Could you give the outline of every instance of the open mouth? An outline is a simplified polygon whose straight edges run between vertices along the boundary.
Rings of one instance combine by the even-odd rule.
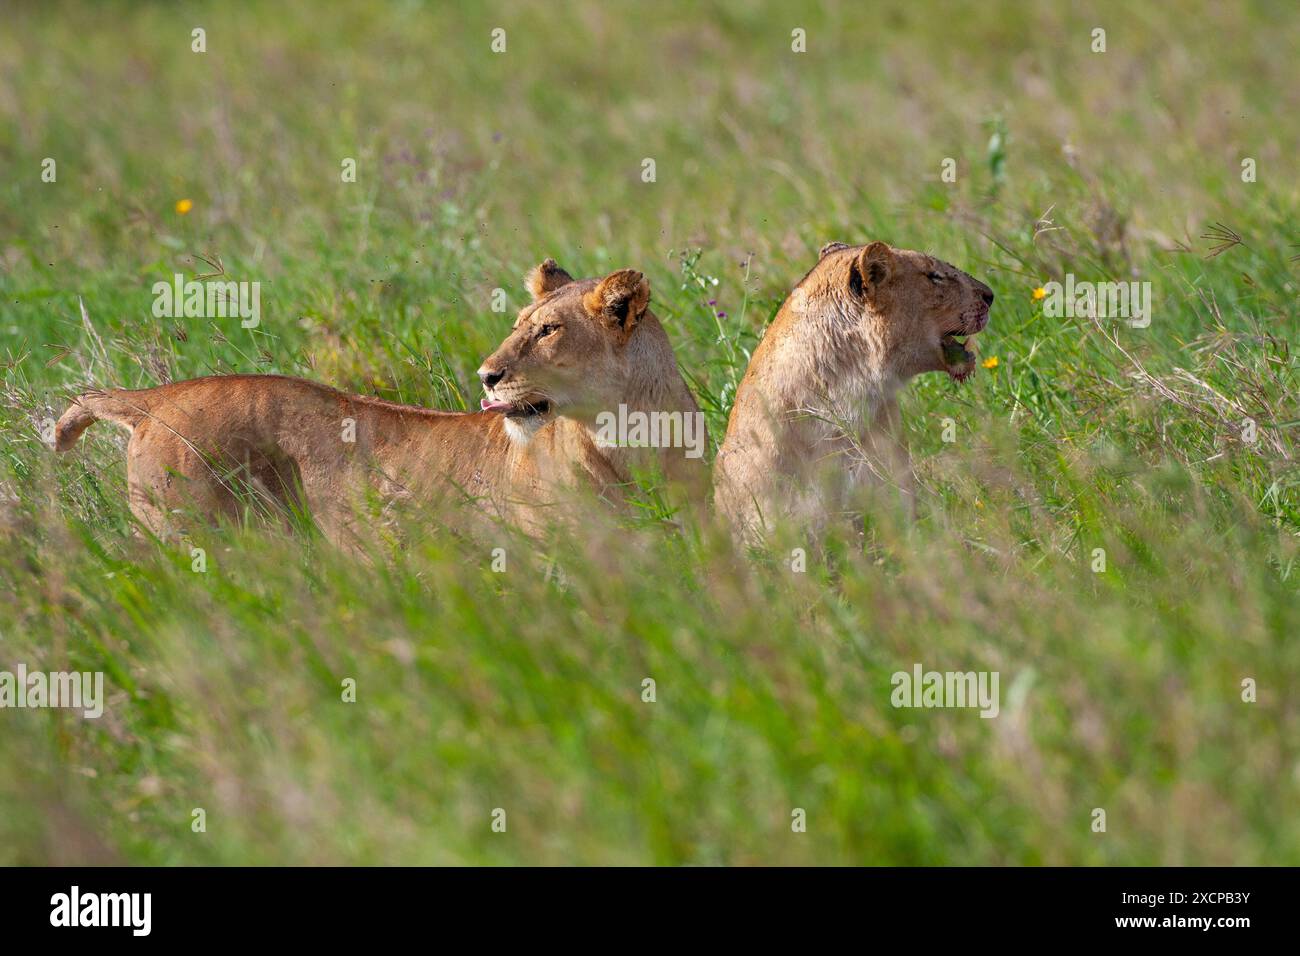
[[[974,346],[973,335],[959,336],[959,333],[949,333],[940,337],[944,368],[954,380],[963,381],[971,375],[975,368],[977,353],[967,345]]]
[[[549,400],[539,397],[535,397],[530,399],[511,401],[483,398],[480,403],[481,410],[503,414],[510,418],[520,419],[547,415],[551,409],[551,404]]]

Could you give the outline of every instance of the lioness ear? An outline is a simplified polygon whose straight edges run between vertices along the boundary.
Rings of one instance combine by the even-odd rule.
[[[831,253],[851,247],[846,243],[834,241],[823,245],[819,252],[819,259],[824,258]]]
[[[548,258],[532,269],[525,277],[525,285],[534,301],[538,300],[557,289],[574,281],[572,277],[551,258]]]
[[[650,286],[643,274],[635,270],[625,269],[613,273],[601,280],[596,287],[584,297],[584,305],[590,314],[625,332],[630,331],[647,308],[650,296]]]
[[[886,281],[894,269],[895,261],[894,251],[888,244],[881,241],[874,241],[866,246],[851,266],[850,285],[855,294],[871,293]]]

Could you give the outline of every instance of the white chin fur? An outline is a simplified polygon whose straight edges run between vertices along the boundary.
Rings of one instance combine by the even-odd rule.
[[[545,416],[536,415],[523,418],[505,417],[504,426],[507,435],[512,442],[521,445],[527,444],[534,436],[544,423]]]

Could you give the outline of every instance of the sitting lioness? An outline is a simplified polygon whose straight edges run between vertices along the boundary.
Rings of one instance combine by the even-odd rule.
[[[267,510],[287,516],[306,511],[331,541],[352,546],[366,534],[355,526],[358,500],[372,490],[385,500],[406,498],[468,501],[535,531],[547,522],[557,488],[584,485],[606,495],[628,479],[624,461],[595,444],[585,426],[565,415],[568,405],[585,413],[591,406],[620,401],[640,406],[676,402],[684,410],[696,407],[679,373],[667,337],[647,307],[650,289],[641,274],[627,269],[598,280],[575,282],[550,259],[531,272],[526,282],[536,301],[523,309],[513,331],[488,362],[504,366],[497,390],[514,381],[517,398],[484,400],[481,412],[438,411],[349,394],[307,380],[269,375],[212,376],[139,390],[97,390],[79,396],[56,424],[55,447],[66,452],[90,424],[101,418],[129,428],[127,471],[130,509],[147,528],[162,536],[174,531],[172,514],[190,509],[209,517],[239,518],[247,507],[249,490]],[[530,376],[544,377],[552,365],[565,386],[529,386]],[[677,469],[681,449],[664,449],[666,473]],[[583,295],[556,291],[568,284]]]
[[[901,437],[897,393],[913,375],[942,370],[960,382],[974,372],[976,357],[970,337],[985,329],[994,296],[990,288],[959,269],[920,252],[893,248],[878,240],[862,247],[833,242],[822,248],[819,261],[789,295],[755,351],[738,391],[714,470],[715,505],[741,539],[755,544],[773,524],[789,521],[817,529],[850,507],[856,489],[873,479],[893,483],[910,500],[912,476],[907,452]]]

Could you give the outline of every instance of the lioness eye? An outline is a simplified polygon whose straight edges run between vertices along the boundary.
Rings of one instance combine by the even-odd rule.
[[[945,277],[940,274],[936,272],[928,272],[928,277],[932,282],[939,283],[943,282]]]
[[[537,336],[538,339],[543,338],[551,334],[557,330],[557,326],[547,324],[549,325],[543,325],[540,329]]]

